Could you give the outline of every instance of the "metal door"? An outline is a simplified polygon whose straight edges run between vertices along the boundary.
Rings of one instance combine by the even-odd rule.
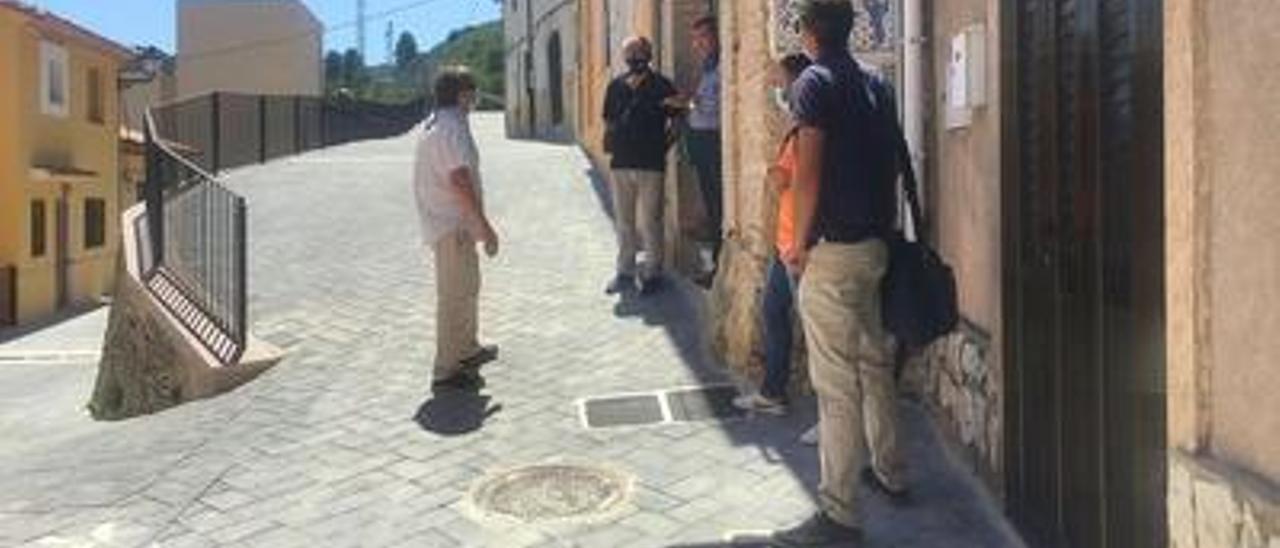
[[[1115,548],[1164,545],[1163,366],[1163,147],[1160,0],[1011,0],[1004,2],[1003,30],[1005,134],[1004,198],[1007,425],[1007,482],[1012,512],[1033,545]]]

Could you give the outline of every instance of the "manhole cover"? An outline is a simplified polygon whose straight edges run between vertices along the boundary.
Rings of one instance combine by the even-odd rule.
[[[473,491],[472,496],[475,506],[486,513],[500,515],[526,522],[531,522],[587,518],[609,513],[626,501],[629,495],[630,480],[621,473],[599,467],[576,465],[551,464],[525,467],[505,472],[483,480]]]

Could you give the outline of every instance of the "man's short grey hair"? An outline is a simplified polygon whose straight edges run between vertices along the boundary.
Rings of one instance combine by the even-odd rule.
[[[634,54],[640,55],[648,60],[652,60],[653,56],[653,47],[652,43],[648,38],[641,36],[632,36],[623,41],[622,50],[625,57],[629,58]]]

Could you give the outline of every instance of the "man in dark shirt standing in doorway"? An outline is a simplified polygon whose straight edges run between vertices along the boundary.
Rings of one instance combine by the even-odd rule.
[[[672,120],[679,112],[671,100],[677,93],[672,82],[652,69],[653,49],[649,39],[634,36],[625,41],[622,48],[628,71],[613,80],[607,90],[603,113],[606,124],[606,150],[612,154],[613,203],[619,250],[616,275],[605,290],[611,294],[624,292],[638,287],[641,294],[648,294],[657,288],[662,272],[663,250],[661,217],[666,153],[671,143]],[[641,249],[644,253],[638,269],[636,255]]]

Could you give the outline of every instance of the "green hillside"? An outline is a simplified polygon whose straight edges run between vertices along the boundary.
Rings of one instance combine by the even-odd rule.
[[[428,81],[438,67],[454,65],[465,65],[470,69],[476,78],[479,89],[484,93],[500,97],[504,96],[504,57],[503,46],[504,38],[501,20],[453,31],[445,41],[432,48],[425,56],[426,73]]]

